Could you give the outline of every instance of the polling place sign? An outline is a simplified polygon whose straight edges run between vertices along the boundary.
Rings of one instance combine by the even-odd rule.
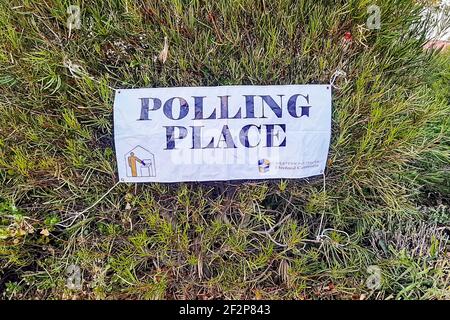
[[[119,178],[121,182],[158,182],[213,181],[252,179],[301,178],[322,174],[326,165],[331,133],[331,85],[279,85],[273,86],[235,86],[126,89],[116,90],[114,106],[114,132]]]

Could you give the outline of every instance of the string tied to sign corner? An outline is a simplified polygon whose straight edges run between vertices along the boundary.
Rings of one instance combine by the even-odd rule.
[[[337,69],[333,74],[330,79],[330,84],[332,88],[340,90],[342,88],[336,85],[336,81],[338,77],[343,77],[347,82],[347,73],[341,69]]]

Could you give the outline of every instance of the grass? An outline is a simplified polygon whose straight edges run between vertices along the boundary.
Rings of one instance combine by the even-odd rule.
[[[0,1],[0,292],[3,299],[214,299],[450,299],[450,283],[448,241],[450,217],[450,141],[449,104],[450,55],[424,51],[426,22],[419,20],[423,7],[412,0],[376,0],[382,11],[380,31],[366,29],[367,9],[373,0],[321,1],[174,0],[157,2],[121,0],[93,1]],[[338,78],[333,96],[333,137],[326,176],[309,179],[237,183],[117,184],[112,128],[113,88],[249,84],[328,83],[336,70],[344,70],[347,76]],[[81,29],[67,28],[69,4],[81,7]],[[157,60],[166,36],[170,45],[166,63]],[[71,265],[79,268],[81,288],[71,286],[76,275],[66,272]],[[352,40],[348,45],[343,39],[346,32],[351,32]]]

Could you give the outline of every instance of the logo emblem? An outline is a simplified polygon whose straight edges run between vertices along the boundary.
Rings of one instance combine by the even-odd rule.
[[[258,161],[258,165],[259,171],[262,175],[262,173],[267,173],[270,169],[270,161],[266,159],[262,159]]]
[[[154,154],[141,146],[137,146],[129,151],[125,156],[126,171],[128,177],[156,177],[156,169],[154,157]]]

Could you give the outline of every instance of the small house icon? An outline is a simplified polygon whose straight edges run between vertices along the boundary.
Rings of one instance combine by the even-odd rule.
[[[155,165],[154,154],[144,148],[140,146],[136,146],[126,154],[124,158],[126,167],[127,177],[156,177],[156,169]]]

